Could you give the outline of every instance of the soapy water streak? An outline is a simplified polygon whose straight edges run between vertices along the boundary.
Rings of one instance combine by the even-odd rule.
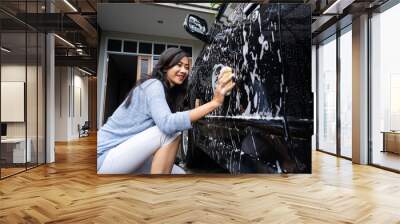
[[[269,13],[261,22],[261,14],[258,7],[250,16],[249,19],[239,19],[224,30],[220,30],[220,35],[217,34],[213,44],[206,47],[202,58],[204,63],[209,60],[218,61],[211,67],[211,86],[206,86],[205,91],[208,98],[213,96],[220,70],[225,66],[231,66],[236,74],[236,78],[241,81],[241,86],[240,91],[233,90],[229,102],[228,110],[224,115],[221,108],[211,114],[206,116],[206,118],[216,118],[246,120],[264,120],[268,121],[275,120],[281,121],[286,124],[285,117],[281,114],[284,103],[283,92],[288,90],[286,89],[283,71],[277,70],[267,70],[282,66],[283,62],[279,37],[281,35],[278,30],[279,21],[274,21],[273,12]],[[209,154],[217,161],[226,158],[226,166],[232,173],[240,171],[241,158],[244,153],[235,142],[240,143],[241,139],[234,140],[229,129],[229,140],[226,142],[215,132],[215,138],[210,136],[208,140],[208,145],[210,149]],[[276,74],[280,75],[280,81],[278,89],[280,93],[279,98],[276,103],[270,105],[269,102],[265,103],[264,101],[269,100],[265,91],[266,84],[276,78]],[[225,55],[234,55],[231,61],[223,58],[213,58],[214,53],[219,51]],[[254,150],[258,160],[258,154],[254,137],[251,131],[250,135]],[[247,102],[246,108],[242,108],[241,101]],[[276,160],[276,166],[280,172],[280,164]],[[233,65],[225,63],[233,61]],[[264,74],[260,72],[265,71],[270,73]],[[235,12],[237,16],[241,12]],[[267,59],[270,63],[265,64]],[[245,78],[244,74],[250,76]],[[238,50],[232,53],[231,50]],[[266,26],[264,31],[262,26]],[[278,31],[278,35],[274,34]],[[260,105],[264,106],[262,109]]]
[[[233,91],[235,93],[232,99],[229,99],[229,107],[225,114],[233,113],[237,115],[238,111],[243,116],[259,116],[263,115],[270,116],[279,116],[282,106],[282,95],[279,97],[277,105],[270,105],[267,101],[264,82],[268,82],[268,75],[261,73],[258,63],[264,63],[267,51],[269,56],[277,57],[278,61],[281,65],[282,61],[280,49],[272,49],[272,45],[276,40],[274,32],[277,30],[277,22],[270,20],[268,13],[265,23],[261,21],[261,14],[259,11],[260,7],[258,6],[249,17],[250,19],[239,20],[223,29],[215,34],[214,43],[206,47],[205,51],[202,57],[203,61],[208,61],[213,53],[219,49],[228,55],[232,54],[232,48],[229,42],[234,41],[241,44],[242,48],[237,53],[233,52],[233,65],[228,65],[225,63],[220,63],[214,64],[211,73],[211,86],[207,88],[206,93],[213,95],[218,78],[219,72],[224,66],[231,66],[236,73],[237,80],[243,80],[241,84],[242,91],[235,91],[239,86],[238,84]],[[244,109],[240,103],[242,96],[246,98],[247,104]],[[221,115],[222,110],[220,109],[211,113],[214,115]],[[232,36],[235,34],[242,34],[241,41]],[[242,63],[238,65],[238,53],[241,54]],[[243,74],[248,74],[251,79],[247,81]],[[263,32],[262,27],[263,24],[267,26],[267,31]],[[257,41],[250,44],[250,39],[254,39],[255,36]],[[283,92],[282,88],[284,83],[282,76],[281,93]],[[235,12],[236,15],[244,15],[240,12]],[[264,35],[265,33],[269,34],[267,39]],[[251,71],[248,70],[251,62]],[[221,58],[215,58],[218,60],[225,60]],[[274,60],[274,58],[270,58],[266,60]],[[256,43],[260,47],[255,47]],[[248,23],[251,19],[252,23]],[[249,49],[250,45],[253,48]]]

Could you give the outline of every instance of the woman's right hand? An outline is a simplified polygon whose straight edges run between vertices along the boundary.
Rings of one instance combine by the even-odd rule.
[[[225,96],[230,94],[231,91],[235,85],[235,84],[232,80],[233,75],[232,70],[231,68],[226,66],[227,67],[222,68],[219,75],[216,87],[214,91],[214,96],[212,100],[220,106],[223,104]]]
[[[235,84],[232,80],[233,75],[232,73],[232,69],[228,67],[226,67],[222,69],[221,70],[214,93],[214,97],[211,101],[207,103],[197,107],[189,111],[189,115],[191,123],[192,122],[194,122],[200,119],[213,111],[222,105],[224,100],[225,96],[229,94],[229,93],[235,85]]]

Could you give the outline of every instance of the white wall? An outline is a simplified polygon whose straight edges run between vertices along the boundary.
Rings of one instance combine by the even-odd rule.
[[[57,141],[68,141],[78,138],[78,124],[83,125],[88,119],[88,78],[81,72],[78,69],[70,67],[56,67],[55,71],[56,75],[55,108],[55,124],[56,128],[55,139]],[[81,105],[82,112],[81,114],[77,105]]]
[[[24,65],[12,64],[9,65],[2,65],[1,68],[1,81],[18,81],[25,82],[25,76],[26,72],[25,70],[26,68],[24,63]],[[11,123],[7,123],[7,136],[10,137],[25,137],[25,122],[9,122]],[[1,108],[1,110],[5,110],[8,108]]]
[[[28,72],[29,75],[33,69],[33,68],[34,67],[30,66],[25,67],[25,64],[22,65],[18,64],[10,64],[6,65],[2,65],[1,68],[1,81],[11,81],[26,82],[25,75],[26,77],[26,68]],[[7,122],[7,136],[10,137],[25,137],[25,130],[26,122]],[[36,96],[36,92],[32,93],[27,93],[28,97],[32,96]],[[7,108],[1,108],[1,110],[7,110]]]
[[[24,116],[25,88],[25,82],[7,82],[1,81],[1,108],[5,108],[1,110],[1,122],[24,122],[25,120]]]
[[[26,114],[26,119],[24,118],[22,122],[6,122],[7,126],[7,137],[14,138],[24,138],[25,134],[29,140],[31,151],[32,161],[36,162],[36,158],[38,158],[40,163],[44,162],[45,139],[44,138],[45,131],[44,102],[45,98],[44,81],[44,76],[41,66],[32,65],[28,65],[17,63],[6,63],[1,66],[1,82],[24,82],[26,87],[26,99],[24,100],[23,105],[19,112]],[[8,107],[1,107],[2,112],[13,113],[12,108]],[[2,94],[2,98],[8,96]]]
[[[202,41],[196,40],[183,39],[160,36],[148,35],[131,33],[109,32],[104,31],[102,34],[99,49],[98,77],[97,100],[98,104],[97,105],[98,129],[102,126],[103,122],[102,123],[103,118],[105,98],[106,80],[106,72],[107,66],[106,59],[107,61],[106,44],[107,38],[111,38],[131,40],[138,40],[163,43],[167,43],[183,45],[192,46],[192,57],[193,65],[201,51],[204,45]]]
[[[46,132],[46,163],[50,163],[55,162],[55,39],[54,34],[50,33],[46,35],[46,75],[45,79],[46,97],[46,128],[45,126]],[[46,5],[50,10],[50,12],[55,10],[53,5],[47,0]]]
[[[55,87],[56,85],[55,92],[55,141],[65,141],[69,138],[67,136],[68,130],[67,122],[68,112],[68,104],[69,96],[68,97],[69,78],[68,67],[55,67]]]
[[[73,100],[73,104],[74,106],[72,115],[73,119],[71,121],[71,130],[70,134],[73,138],[77,138],[79,137],[78,128],[78,123],[81,127],[83,125],[85,121],[88,121],[88,78],[87,76],[83,76],[81,75],[83,74],[76,69],[74,71],[74,81],[73,79],[74,93],[73,91],[74,96],[72,96]],[[81,109],[81,112],[78,110]]]

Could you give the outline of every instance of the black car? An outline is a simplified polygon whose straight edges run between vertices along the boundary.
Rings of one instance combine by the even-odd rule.
[[[215,22],[208,31],[206,21],[194,15],[188,15],[184,24],[186,30],[206,44],[194,64],[190,80],[188,101],[191,108],[210,101],[220,69],[224,66],[233,67],[236,85],[231,94],[225,98],[224,105],[201,120],[193,124],[193,128],[183,135],[183,159],[187,167],[197,167],[214,161],[228,172],[235,174],[240,173],[311,173],[311,139],[313,132],[313,97],[311,89],[311,8],[308,4],[288,3],[270,3],[266,4],[248,3],[222,4]]]

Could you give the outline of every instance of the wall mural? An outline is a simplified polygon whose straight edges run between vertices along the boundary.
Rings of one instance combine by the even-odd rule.
[[[313,133],[313,96],[311,90],[311,8],[305,4],[275,4],[260,5],[248,15],[243,12],[246,4],[238,4],[234,11],[228,15],[227,22],[214,24],[210,29],[212,42],[204,47],[193,68],[190,86],[189,106],[194,107],[197,98],[200,104],[211,101],[219,72],[223,66],[232,66],[235,76],[236,86],[229,97],[225,101],[223,106],[195,124],[193,129],[188,132],[188,139],[189,143],[185,152],[186,160],[189,166],[203,162],[198,155],[200,151],[205,153],[213,160],[233,174],[242,173],[311,173],[311,137]]]

